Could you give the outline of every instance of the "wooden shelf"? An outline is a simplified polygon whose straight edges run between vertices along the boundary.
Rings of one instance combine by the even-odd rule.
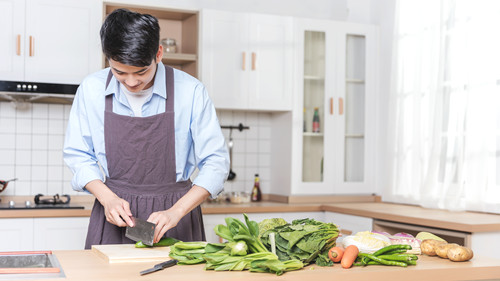
[[[188,63],[196,62],[197,60],[197,56],[196,54],[176,53],[164,53],[163,56],[162,60],[165,64],[182,65]]]
[[[365,83],[365,80],[361,79],[352,79],[346,78],[346,83],[357,83],[361,84]]]
[[[307,132],[303,132],[303,136],[308,137],[323,137],[324,135],[323,133],[319,133]]]
[[[117,3],[105,3],[105,16],[114,10],[120,8],[126,8],[133,11],[154,16],[158,19],[158,23],[160,27],[160,40],[166,38],[171,38],[175,40],[178,53],[164,53],[162,61],[165,64],[181,70],[195,77],[198,77],[198,31],[199,15],[198,11],[172,9],[143,5],[133,5]]]
[[[304,80],[310,80],[319,81],[323,81],[324,79],[324,77],[311,75],[304,75]]]

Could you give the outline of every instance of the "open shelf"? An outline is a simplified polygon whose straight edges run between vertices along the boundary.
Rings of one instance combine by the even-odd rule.
[[[182,70],[195,77],[198,77],[198,27],[199,15],[197,11],[192,11],[161,8],[157,7],[133,5],[125,4],[126,5],[105,3],[105,17],[114,10],[121,8],[125,8],[135,12],[152,15],[158,19],[160,30],[160,40],[167,38],[172,38],[176,40],[177,53],[164,53],[162,60],[163,63],[172,67]]]

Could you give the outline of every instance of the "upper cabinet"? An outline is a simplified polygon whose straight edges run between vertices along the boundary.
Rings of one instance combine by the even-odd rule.
[[[375,189],[375,106],[377,91],[375,67],[378,49],[377,30],[375,26],[319,20],[297,19],[295,23],[295,32],[297,39],[297,45],[295,59],[298,63],[295,75],[295,85],[294,106],[292,120],[284,119],[292,124],[289,134],[281,133],[277,137],[276,150],[281,150],[285,142],[291,138],[291,146],[288,151],[281,151],[277,157],[281,163],[291,163],[291,172],[284,171],[278,178],[280,182],[290,182],[291,188],[288,193],[295,195],[316,194],[371,194]],[[285,194],[287,190],[279,190],[280,194]],[[284,121],[278,127],[286,127]],[[272,184],[278,185],[279,181]]]
[[[201,48],[203,52],[201,60],[201,78],[207,89],[217,109],[280,111],[292,110],[293,42],[292,18],[288,17],[269,15],[240,13],[209,10],[203,10],[201,25]]]
[[[75,0],[0,0],[0,54],[0,80],[64,83],[79,84],[86,75],[99,69],[101,55],[99,35],[102,2],[98,0],[83,1]]]
[[[160,39],[162,44],[164,44],[164,52],[162,62],[167,65],[182,70],[195,77],[198,77],[199,70],[198,67],[198,11],[190,11],[167,9],[155,7],[144,7],[113,4],[106,4],[105,9],[106,15],[110,14],[113,10],[120,8],[126,8],[133,11],[154,16],[158,19],[160,30]],[[106,60],[103,65],[106,65]]]

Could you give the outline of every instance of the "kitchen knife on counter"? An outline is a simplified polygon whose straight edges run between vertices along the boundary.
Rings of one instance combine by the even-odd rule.
[[[133,240],[137,242],[141,240],[144,245],[153,246],[153,242],[155,229],[156,225],[150,222],[137,218],[131,217],[134,223],[134,227],[127,226],[125,236],[128,238]]]
[[[173,259],[171,260],[157,264],[152,268],[144,270],[140,272],[140,275],[143,275],[158,271],[172,266],[177,264],[178,261],[175,259]]]

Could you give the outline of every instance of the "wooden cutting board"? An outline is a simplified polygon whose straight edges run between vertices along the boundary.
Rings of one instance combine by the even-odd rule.
[[[170,247],[162,247],[140,248],[135,248],[135,244],[113,244],[109,245],[92,245],[92,251],[110,263],[138,262],[164,261],[172,259],[169,257]]]

